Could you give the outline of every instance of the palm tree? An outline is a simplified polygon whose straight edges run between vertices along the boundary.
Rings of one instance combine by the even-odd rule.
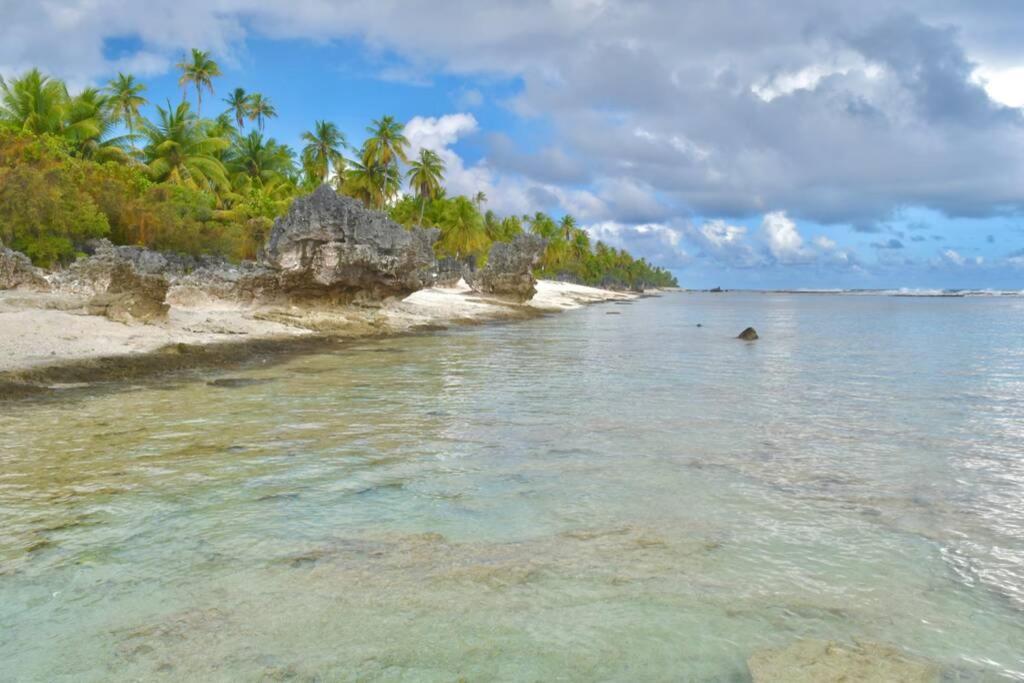
[[[134,131],[134,123],[140,119],[140,108],[149,103],[142,95],[146,88],[144,84],[137,82],[133,76],[124,74],[119,72],[117,78],[110,81],[106,87],[106,91],[110,98],[109,103],[115,120],[125,123],[128,128],[133,154],[137,155],[136,141]]]
[[[432,150],[426,149],[421,149],[418,159],[412,162],[407,175],[410,185],[420,200],[421,205],[418,225],[422,226],[423,216],[427,200],[435,198],[440,190],[445,170],[445,164],[442,158]]]
[[[342,151],[348,146],[345,136],[335,124],[328,121],[316,120],[313,131],[303,131],[301,138],[307,143],[302,152],[303,163],[308,175],[319,185],[326,181],[332,168],[339,177],[344,173],[346,163]]]
[[[244,88],[236,87],[229,97],[222,100],[229,105],[227,113],[233,114],[236,124],[239,129],[244,128],[244,123],[245,119],[250,117],[251,96],[247,94]]]
[[[249,119],[257,122],[258,127],[261,132],[264,130],[264,118],[277,118],[277,113],[269,98],[266,97],[259,93],[255,93],[249,96]]]
[[[409,143],[403,132],[403,126],[390,116],[383,116],[379,119],[373,120],[367,130],[370,136],[363,144],[364,160],[372,165],[378,165],[386,167],[395,167],[394,174],[398,173],[398,162],[408,162],[406,150]],[[383,186],[381,190],[386,200],[390,195]],[[391,170],[383,175],[391,175]]]
[[[32,69],[19,78],[12,79],[9,84],[0,76],[0,122],[22,131],[39,135],[45,133],[60,134],[64,128],[64,116],[69,97],[65,86],[62,81],[45,76],[37,69]]]
[[[398,193],[401,186],[401,176],[397,165],[378,163],[371,159],[364,147],[360,158],[352,161],[345,177],[344,192],[361,200],[367,205],[381,210],[394,195]]]
[[[194,85],[197,95],[197,116],[201,117],[202,89],[206,88],[212,95],[214,91],[212,80],[221,75],[220,69],[216,62],[211,59],[209,52],[193,48],[191,52],[192,62],[182,61],[176,66],[183,72],[178,83],[183,89],[183,100],[186,87],[190,83]]]
[[[225,138],[209,136],[197,115],[191,112],[188,102],[183,102],[173,109],[168,101],[167,108],[157,107],[158,122],[145,122],[144,134],[148,142],[143,151],[152,177],[158,181],[167,181],[199,189],[212,189],[225,188],[229,185],[225,169],[217,154],[231,144]]]
[[[457,258],[482,251],[487,245],[489,240],[484,228],[482,219],[473,202],[463,196],[457,196],[448,203],[439,226],[442,232],[438,245],[442,249]]]
[[[404,127],[390,116],[384,116],[379,119],[373,120],[367,131],[370,135],[364,144],[365,151],[374,163],[385,164],[397,163],[398,161],[407,162],[406,149],[409,143],[403,132]]]
[[[127,161],[127,156],[124,149],[125,136],[111,138],[107,135],[116,123],[111,98],[98,89],[89,87],[74,97],[67,100],[64,116],[63,135],[70,144],[74,155],[82,158],[100,161],[112,160]]]
[[[483,191],[479,191],[474,195],[473,201],[476,206],[478,211],[481,210],[482,204],[487,201],[487,194]]]
[[[273,138],[265,139],[259,131],[252,131],[245,137],[237,135],[227,155],[227,167],[236,176],[241,176],[261,187],[275,181],[287,179],[294,169],[294,153],[288,146],[280,144]]]
[[[573,232],[577,227],[576,219],[571,215],[567,214],[558,222],[562,232],[561,236],[566,242],[570,241]]]

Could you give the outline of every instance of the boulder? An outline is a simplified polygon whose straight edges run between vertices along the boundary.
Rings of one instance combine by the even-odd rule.
[[[536,282],[532,272],[543,254],[547,244],[546,240],[534,234],[519,234],[511,243],[497,242],[492,246],[485,266],[474,273],[467,282],[476,291],[514,299],[520,301],[528,301],[536,292]]]
[[[49,284],[43,275],[43,271],[33,266],[29,258],[24,254],[9,249],[0,244],[0,290],[15,289],[22,289],[45,290],[49,289]]]
[[[389,296],[404,296],[433,284],[435,261],[433,245],[440,233],[435,229],[407,229],[391,220],[385,213],[365,208],[358,200],[340,195],[327,185],[322,185],[312,194],[294,201],[288,213],[276,220],[267,245],[260,256],[260,263],[278,272],[281,289],[292,296],[353,298],[357,293],[366,298],[380,299]]]
[[[165,301],[169,284],[166,278],[161,275],[139,273],[129,260],[114,260],[110,263],[106,290],[95,295],[86,305],[87,311],[93,315],[102,315],[119,322],[150,322],[165,318],[169,309]]]
[[[277,271],[251,261],[244,261],[236,265],[227,263],[213,266],[202,267],[185,275],[173,278],[171,296],[173,303],[184,304],[196,304],[208,299],[219,299],[249,304],[256,302],[273,300],[279,293],[279,275]]]
[[[759,339],[759,337],[756,331],[753,327],[748,327],[739,334],[737,338],[743,340],[747,341],[751,341]]]
[[[870,643],[859,643],[849,646],[818,640],[800,640],[784,648],[758,650],[748,660],[748,667],[754,683],[835,683],[851,681],[860,681],[916,683],[933,683],[940,679],[941,672],[935,664],[910,658],[892,646]]]

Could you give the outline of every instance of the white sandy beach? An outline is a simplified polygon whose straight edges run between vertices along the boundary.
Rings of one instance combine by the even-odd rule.
[[[263,339],[283,339],[308,335],[321,331],[354,336],[375,336],[405,332],[424,327],[525,317],[535,313],[573,309],[589,303],[633,299],[638,295],[552,281],[538,281],[536,297],[522,305],[475,293],[461,281],[453,288],[436,287],[416,292],[403,300],[387,302],[379,308],[349,307],[313,310],[303,308],[257,307],[213,300],[200,301],[172,289],[167,298],[171,306],[167,320],[156,324],[125,324],[83,312],[84,301],[64,294],[0,290],[0,373],[103,357],[128,356],[152,352],[170,344],[205,345]]]

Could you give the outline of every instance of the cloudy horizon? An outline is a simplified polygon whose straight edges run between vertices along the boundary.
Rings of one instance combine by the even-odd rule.
[[[488,207],[500,213],[572,213],[593,236],[672,269],[684,287],[919,287],[1024,288],[1024,52],[1017,29],[1024,24],[1024,5],[1012,2],[909,1],[894,9],[891,3],[751,2],[632,2],[612,0],[432,3],[220,0],[135,3],[83,0],[25,3],[0,0],[6,24],[0,31],[0,75],[11,76],[36,66],[76,87],[103,83],[121,69],[147,81],[151,101],[180,97],[174,65],[188,47],[211,50],[223,67],[215,102],[237,85],[268,94],[281,114],[267,132],[292,146],[316,118],[334,120],[357,144],[369,119],[388,112],[404,121],[412,146],[433,148],[446,159],[450,192],[487,195]]]

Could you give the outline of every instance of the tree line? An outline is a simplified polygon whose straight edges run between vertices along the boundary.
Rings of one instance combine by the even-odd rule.
[[[499,216],[485,208],[486,194],[448,196],[444,186],[445,162],[434,150],[422,149],[413,157],[401,123],[389,115],[371,121],[362,145],[353,148],[344,133],[330,120],[318,120],[301,134],[302,148],[297,151],[266,134],[267,123],[278,115],[268,96],[236,87],[218,101],[214,82],[223,76],[208,52],[194,49],[178,66],[183,99],[177,103],[154,104],[155,115],[148,119],[141,111],[149,105],[145,84],[122,72],[103,87],[87,87],[72,95],[64,82],[34,69],[9,80],[0,79],[0,239],[46,267],[75,258],[77,248],[88,238],[106,236],[116,242],[195,254],[218,254],[234,259],[253,258],[276,217],[286,212],[292,200],[325,183],[410,227],[420,225],[440,228],[437,255],[483,261],[493,241],[507,241],[528,230],[549,241],[537,275],[608,286],[674,286],[672,274],[598,241],[595,245],[570,215],[557,220],[541,212],[522,216]],[[221,111],[211,118],[201,115],[218,102]]]

